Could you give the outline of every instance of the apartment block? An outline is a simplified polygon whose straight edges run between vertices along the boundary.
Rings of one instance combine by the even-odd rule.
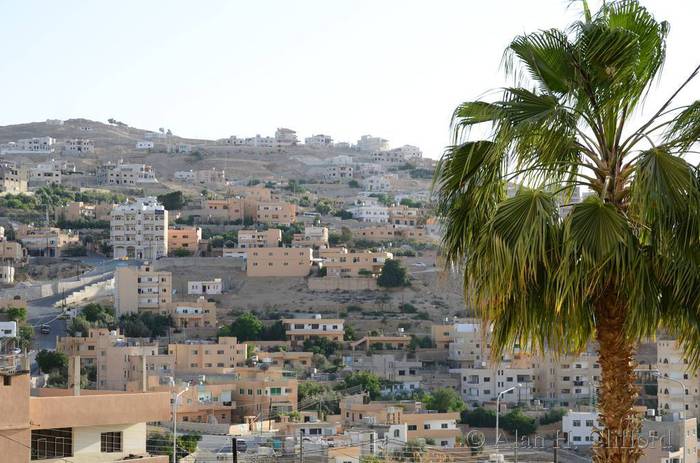
[[[457,426],[457,421],[460,413],[441,413],[423,409],[421,402],[407,401],[394,401],[388,402],[378,401],[365,404],[363,395],[345,397],[340,400],[340,407],[341,417],[346,427],[354,425],[407,425],[407,440],[418,439],[432,439],[437,446],[451,448],[455,446],[457,438],[462,436],[461,431]]]
[[[177,171],[174,175],[175,179],[186,182],[207,185],[222,185],[226,183],[225,175],[225,171],[220,169],[213,168],[202,170]]]
[[[108,221],[113,207],[111,203],[88,204],[81,202],[72,201],[63,206],[57,207],[55,215],[58,220],[63,220],[71,222],[76,222],[82,220],[89,220]]]
[[[309,372],[313,369],[313,352],[284,351],[280,351],[269,352],[263,351],[256,351],[254,354],[259,362],[265,365],[270,365],[277,368],[281,368],[285,370],[289,370]]]
[[[110,240],[113,247],[113,254],[115,259],[125,258],[131,258],[149,260],[156,260],[167,255],[168,245],[168,212],[162,204],[154,197],[137,198],[134,202],[128,202],[115,206],[110,215]]]
[[[261,248],[278,247],[282,239],[282,234],[280,229],[275,228],[271,228],[266,230],[239,230],[238,235],[238,248]]]
[[[662,337],[657,342],[657,362],[656,367],[659,373],[657,394],[659,409],[665,413],[674,414],[682,413],[689,418],[700,418],[700,378],[697,372],[693,370],[683,352],[683,346],[675,340]]]
[[[90,462],[106,463],[122,461],[127,458],[134,463],[168,463],[168,456],[151,456],[146,452],[147,423],[167,420],[170,415],[170,398],[167,392],[118,393],[97,391],[80,391],[79,386],[72,390],[52,388],[37,389],[30,396],[30,379],[27,371],[2,372],[3,381],[0,387],[0,403],[5,404],[0,419],[0,451],[4,463],[25,463],[31,460]]]
[[[198,227],[192,227],[179,226],[168,228],[167,235],[167,250],[169,255],[180,249],[191,251],[192,254],[196,254],[198,249],[199,243],[202,238],[202,230]]]
[[[27,192],[27,181],[25,176],[21,169],[13,162],[9,161],[0,161],[0,195],[5,194],[19,194]]]
[[[216,279],[201,281],[188,281],[188,295],[218,295],[222,293],[223,288],[223,284],[221,278],[214,278]]]
[[[146,339],[127,338],[117,331],[111,331],[101,328],[92,328],[82,336],[67,336],[57,338],[56,350],[80,361],[81,365],[94,367],[96,372],[96,380],[94,387],[100,390],[127,391],[146,390],[148,382],[148,377],[170,376],[174,375],[174,358],[162,352],[157,343],[153,343]]]
[[[322,266],[327,269],[327,276],[340,277],[352,277],[359,276],[365,273],[373,275],[378,275],[381,271],[386,260],[393,258],[393,254],[389,252],[374,252],[370,251],[356,252],[351,252],[344,248],[328,248],[319,250],[319,256],[322,260]]]
[[[256,221],[259,223],[265,223],[271,225],[283,225],[288,226],[296,221],[296,205],[284,202],[262,202],[257,204],[257,208]]]
[[[62,182],[62,163],[54,160],[40,163],[29,169],[29,182],[34,186],[38,185],[42,186],[49,185],[60,185]]]
[[[139,267],[118,267],[115,271],[115,281],[114,302],[117,315],[136,312],[143,309],[153,310],[172,302],[172,276],[170,272],[156,271],[151,265],[147,264]]]
[[[299,142],[295,131],[287,128],[278,128],[275,133],[275,139],[279,147],[280,146],[288,146],[295,145]]]
[[[363,135],[357,142],[356,149],[363,152],[373,152],[384,151],[389,149],[389,141],[380,137],[375,137],[371,135]]]
[[[95,145],[93,141],[88,139],[83,139],[79,138],[77,139],[69,139],[64,141],[63,148],[63,153],[70,155],[78,155],[94,153],[95,151]]]
[[[347,181],[353,179],[354,175],[354,168],[349,165],[334,165],[325,167],[323,171],[323,179],[327,182],[338,182]]]
[[[292,244],[293,247],[311,247],[313,248],[328,247],[328,227],[306,226],[303,233],[294,234]]]
[[[185,422],[198,423],[210,423],[223,424],[236,422],[235,417],[236,403],[232,398],[235,385],[231,383],[217,384],[211,384],[207,382],[197,381],[197,386],[183,392],[178,402],[177,413],[177,423]],[[172,386],[160,383],[150,385],[149,390],[154,391],[172,391]]]
[[[145,183],[157,183],[155,172],[152,166],[144,164],[126,163],[120,161],[116,164],[109,162],[97,168],[97,180],[99,184],[114,185],[135,185]]]
[[[422,211],[419,209],[401,205],[389,207],[389,223],[398,226],[409,226],[414,227],[418,225],[422,216]]]
[[[421,242],[434,241],[434,238],[430,237],[424,227],[416,226],[400,226],[392,224],[387,225],[366,227],[359,228],[352,230],[353,238],[358,239],[363,239],[371,241],[384,241],[403,240]]]
[[[15,142],[11,142],[4,145],[0,148],[0,154],[31,154],[35,153],[44,154],[48,154],[54,152],[56,141],[53,137],[33,137],[35,138],[20,139]]]
[[[304,143],[305,145],[314,146],[333,146],[333,138],[329,135],[320,134],[316,135],[313,135],[310,137],[305,138]]]
[[[353,218],[361,222],[378,223],[388,223],[389,217],[389,209],[385,206],[376,203],[372,201],[359,201],[352,206],[347,210],[352,214]]]
[[[220,200],[212,200],[214,199],[203,200],[201,210],[202,215],[210,219],[225,221],[244,221],[245,202],[245,198],[235,197]]]
[[[286,339],[291,342],[292,347],[302,345],[305,340],[314,337],[326,338],[330,341],[342,341],[344,336],[344,320],[340,319],[322,319],[321,315],[316,315],[312,318],[303,318],[283,319],[282,322],[285,329]]]
[[[253,415],[265,417],[274,416],[281,413],[288,413],[297,409],[298,382],[294,372],[274,368],[264,369],[252,367],[236,368],[237,379],[234,383],[236,387],[232,392],[232,397],[237,405],[237,413],[240,417]]]
[[[25,262],[28,254],[26,249],[18,242],[0,240],[0,263],[16,265]]]
[[[421,387],[422,378],[420,374],[420,370],[423,362],[407,359],[404,350],[399,353],[385,353],[379,354],[375,353],[370,355],[354,353],[344,358],[344,362],[352,372],[367,371],[375,374],[381,378],[389,381],[388,385],[384,387],[383,392],[388,393],[394,393],[418,391]]]
[[[247,276],[252,277],[304,277],[308,276],[311,270],[312,262],[312,248],[283,248],[275,247],[273,248],[256,248],[247,252],[247,260],[246,264]]]
[[[59,257],[67,247],[79,245],[80,241],[78,234],[74,233],[70,230],[66,231],[54,227],[46,228],[34,228],[26,226],[19,226],[16,231],[17,238],[26,249],[30,256],[53,257]]]
[[[401,334],[399,335],[388,335],[366,336],[350,343],[350,348],[353,350],[362,350],[366,351],[375,350],[404,350],[410,347],[411,337]]]
[[[189,333],[205,333],[215,331],[217,326],[217,310],[216,303],[210,302],[205,298],[200,296],[196,301],[177,301],[166,303],[161,303],[157,309],[145,308],[140,310],[157,312],[163,315],[168,315],[172,317],[176,329],[181,330],[188,330]]]
[[[234,368],[244,366],[247,358],[247,344],[239,343],[235,337],[219,337],[218,341],[194,340],[188,340],[182,343],[168,344],[168,354],[173,357],[176,373],[180,375],[193,373],[198,374],[222,374],[231,373]]]

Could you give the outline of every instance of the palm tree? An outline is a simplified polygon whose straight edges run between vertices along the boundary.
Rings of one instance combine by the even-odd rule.
[[[436,170],[435,182],[438,210],[445,224],[444,252],[448,262],[464,268],[465,298],[493,329],[494,359],[517,343],[531,347],[533,351],[580,352],[594,340],[598,350],[602,376],[599,392],[600,432],[594,458],[595,462],[635,462],[642,453],[634,439],[641,422],[632,409],[637,392],[634,383],[634,353],[640,339],[654,336],[661,327],[683,342],[690,364],[700,365],[700,177],[697,168],[685,159],[700,138],[700,101],[674,107],[676,96],[698,74],[700,66],[647,121],[638,109],[660,72],[665,58],[668,23],[658,21],[635,0],[607,2],[593,15],[584,0],[582,18],[565,30],[552,29],[516,37],[507,49],[504,60],[506,72],[516,84],[496,93],[495,101],[469,101],[458,106],[453,117],[454,145],[447,148]],[[589,194],[581,202],[573,199],[579,193]]]

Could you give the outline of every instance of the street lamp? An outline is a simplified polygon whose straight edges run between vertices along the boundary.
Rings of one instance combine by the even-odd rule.
[[[686,414],[685,411],[686,401],[686,397],[685,399],[687,389],[684,383],[679,380],[672,378],[668,376],[662,376],[660,372],[656,371],[652,371],[652,375],[658,379],[656,380],[661,379],[676,383],[681,386],[682,390],[682,405],[684,418]]]
[[[176,453],[177,445],[176,438],[177,440],[177,405],[179,397],[183,394],[189,390],[189,384],[186,384],[184,389],[178,393],[174,395],[172,407],[173,421],[173,456],[172,463],[177,463]]]
[[[515,390],[515,385],[498,393],[496,401],[496,443],[495,441],[496,448],[498,448],[499,438],[499,424],[500,402],[500,398],[505,394]],[[522,385],[518,384],[518,388]]]

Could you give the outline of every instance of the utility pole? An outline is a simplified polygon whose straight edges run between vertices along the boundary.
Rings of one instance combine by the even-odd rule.
[[[299,432],[299,443],[300,455],[299,462],[302,463],[303,463],[303,430],[300,429]]]
[[[234,463],[238,463],[237,450],[237,439],[236,437],[232,437],[232,462]]]
[[[514,455],[514,463],[518,463],[518,448],[519,444],[518,437],[518,431],[516,428],[515,432],[515,436]]]
[[[554,463],[558,463],[558,452],[559,442],[558,435],[555,439],[553,450],[554,454],[553,453],[554,459]]]

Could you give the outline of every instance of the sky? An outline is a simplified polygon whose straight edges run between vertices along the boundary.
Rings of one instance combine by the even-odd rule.
[[[567,0],[248,0],[160,0],[78,1],[0,0],[2,58],[0,62],[0,125],[80,117],[104,121],[112,117],[138,128],[155,130],[164,126],[180,136],[199,138],[272,135],[277,127],[293,128],[301,139],[316,133],[330,134],[336,141],[355,142],[363,133],[388,138],[392,146],[419,145],[427,157],[438,158],[449,141],[449,122],[452,111],[459,102],[479,98],[490,90],[507,84],[500,66],[504,50],[515,35],[552,27],[564,27],[580,14],[580,7]],[[700,42],[697,35],[700,6],[699,0],[642,0],[656,17],[671,22],[667,61],[661,81],[644,107],[649,112],[675,89],[700,62]],[[700,96],[700,83],[696,82],[681,95],[679,102]],[[601,2],[590,0],[594,8]]]

